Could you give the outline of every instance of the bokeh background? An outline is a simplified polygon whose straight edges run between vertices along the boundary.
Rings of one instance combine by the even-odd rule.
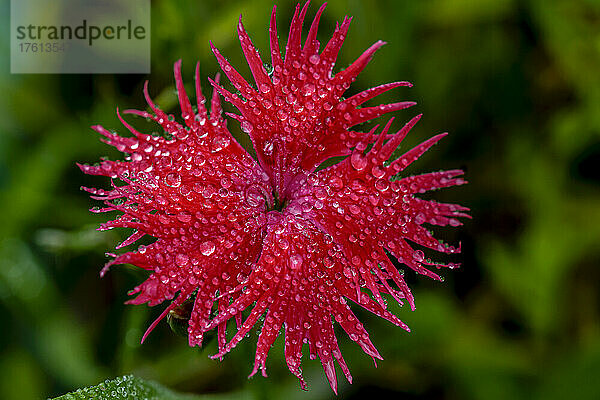
[[[360,314],[384,359],[376,368],[354,343],[340,335],[341,346],[355,379],[353,386],[340,379],[340,398],[549,399],[600,399],[600,80],[600,2],[593,0],[517,0],[332,1],[322,19],[320,37],[323,44],[344,15],[355,16],[337,68],[344,68],[377,38],[388,41],[349,91],[354,92],[388,81],[410,80],[415,88],[397,89],[381,100],[416,100],[419,106],[397,113],[396,127],[418,112],[426,114],[403,146],[413,145],[443,130],[452,133],[414,165],[414,172],[464,167],[470,185],[434,193],[438,200],[459,202],[472,208],[473,219],[459,229],[438,229],[439,235],[451,242],[462,241],[461,270],[444,271],[444,284],[410,276],[418,310],[398,309],[399,316],[412,327],[411,335],[367,314]],[[1,3],[0,127],[0,399],[33,399],[51,397],[113,377],[130,373],[156,381],[178,391],[204,394],[213,399],[244,398],[324,399],[333,397],[318,362],[305,360],[304,369],[311,391],[303,393],[283,362],[281,339],[276,342],[268,360],[269,379],[245,377],[251,372],[255,333],[221,362],[208,359],[216,347],[212,342],[204,350],[192,349],[163,322],[140,347],[140,335],[163,307],[125,306],[126,292],[144,279],[144,274],[128,266],[118,267],[101,280],[98,275],[105,256],[128,232],[95,232],[104,217],[87,212],[94,204],[78,187],[107,185],[103,178],[84,176],[74,164],[120,155],[100,142],[89,126],[96,123],[125,132],[116,119],[115,108],[145,108],[141,85],[150,78],[150,91],[163,108],[175,109],[172,63],[182,57],[188,84],[192,84],[193,65],[200,60],[204,81],[218,70],[207,43],[210,38],[245,76],[250,76],[234,32],[239,13],[257,46],[267,56],[270,1],[152,1],[152,75],[9,75],[8,41],[9,1]],[[284,40],[295,2],[280,0],[278,11],[280,34]],[[229,125],[247,146],[237,123]],[[320,2],[311,6],[310,19]]]

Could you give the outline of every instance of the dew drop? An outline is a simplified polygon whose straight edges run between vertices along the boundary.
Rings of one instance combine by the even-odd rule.
[[[373,176],[378,179],[383,178],[384,174],[385,176],[385,171],[379,166],[377,165],[373,167],[372,172]]]
[[[190,213],[186,212],[180,212],[177,216],[177,218],[180,222],[184,223],[188,223],[191,221],[192,217]]]
[[[193,160],[194,160],[195,165],[200,166],[204,165],[206,163],[206,159],[201,155],[199,154],[195,156]]]
[[[261,84],[259,89],[262,93],[266,93],[270,92],[271,89],[270,89],[269,85],[265,84]]]
[[[414,251],[413,255],[413,259],[418,262],[422,262],[424,260],[425,256],[424,257],[424,252],[420,250],[416,250],[418,251]]]
[[[389,183],[388,181],[384,179],[379,179],[381,180],[376,181],[375,186],[377,190],[382,191],[382,192],[387,190],[389,187]]]
[[[315,86],[312,84],[308,83],[304,85],[302,91],[303,89],[303,94],[306,96],[308,96],[315,92]]]
[[[180,253],[176,255],[175,260],[175,261],[178,266],[182,267],[188,264],[189,260],[189,258],[186,254]]]
[[[153,170],[153,166],[151,162],[147,160],[145,160],[140,163],[140,169],[144,171],[145,172],[150,172]]]
[[[280,109],[277,113],[278,118],[282,121],[284,121],[288,118],[288,114],[282,109]]]
[[[245,133],[250,134],[253,130],[253,125],[248,121],[246,120],[241,123],[241,128]]]
[[[298,268],[302,265],[303,261],[302,257],[300,255],[296,254],[294,254],[294,255],[290,257],[290,264],[293,269],[297,269]]]
[[[454,227],[459,226],[461,224],[460,221],[454,218],[452,218],[449,220],[449,224]]]
[[[343,183],[342,179],[337,176],[333,176],[330,181],[332,187],[334,188],[341,189],[344,185],[344,181]]]
[[[327,192],[323,187],[317,186],[314,190],[314,194],[316,198],[320,200],[324,200],[327,196]]]
[[[269,156],[273,154],[274,145],[273,142],[270,142],[268,141],[264,143],[263,151],[266,156]]]
[[[165,182],[167,186],[176,188],[180,186],[181,184],[181,176],[177,173],[173,172],[168,174],[165,177]]]
[[[214,253],[215,249],[215,245],[212,241],[208,241],[203,243],[199,246],[201,253],[205,256],[209,256]]]
[[[229,146],[230,142],[230,139],[226,137],[220,136],[218,136],[213,139],[212,144],[212,148],[211,150],[213,153],[218,152],[225,148]]]
[[[363,170],[366,166],[367,165],[367,161],[365,157],[359,152],[353,152],[351,156],[351,164],[355,169],[359,171]]]
[[[361,208],[357,205],[355,204],[351,204],[349,207],[349,211],[353,214],[359,214],[361,212]]]
[[[238,283],[242,284],[248,281],[248,276],[242,273],[238,273],[236,277]]]
[[[230,178],[225,177],[221,179],[221,186],[226,189],[230,188],[232,186],[232,182]]]

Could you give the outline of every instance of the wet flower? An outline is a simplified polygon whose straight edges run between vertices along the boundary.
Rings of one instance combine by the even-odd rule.
[[[409,102],[363,107],[365,102],[393,88],[411,85],[405,81],[382,85],[345,99],[341,97],[383,43],[377,41],[346,69],[333,75],[336,59],[349,28],[350,18],[345,18],[321,51],[316,36],[323,5],[318,11],[303,46],[301,42],[302,25],[309,4],[295,10],[284,58],[280,53],[273,8],[270,31],[272,71],[268,72],[239,19],[238,34],[256,84],[249,84],[211,44],[218,62],[238,93],[227,91],[217,79],[208,115],[196,66],[196,106],[191,105],[181,77],[181,60],[175,63],[175,78],[183,124],[151,102],[147,85],[143,89],[151,111],[123,111],[153,120],[163,128],[165,137],[138,132],[117,113],[120,120],[132,135],[124,137],[98,126],[92,127],[104,136],[103,140],[127,154],[124,161],[104,160],[97,166],[80,165],[84,173],[111,177],[113,186],[108,190],[84,188],[96,199],[104,201],[105,207],[94,212],[118,211],[122,214],[99,229],[132,228],[134,233],[116,248],[128,247],[147,235],[157,239],[152,243],[114,257],[102,270],[103,275],[111,265],[128,263],[152,272],[147,280],[132,290],[130,304],[156,304],[173,300],[143,337],[166,315],[192,297],[194,301],[187,328],[190,347],[202,344],[204,333],[217,329],[219,359],[227,353],[256,326],[261,324],[252,376],[260,369],[264,376],[268,351],[282,330],[285,336],[285,362],[305,388],[300,365],[305,343],[311,359],[319,357],[333,391],[338,390],[334,359],[350,382],[352,378],[338,346],[333,324],[337,324],[373,359],[382,359],[351,307],[361,307],[408,331],[408,327],[386,308],[391,299],[415,309],[413,297],[394,261],[433,279],[441,279],[431,268],[454,267],[458,264],[437,264],[426,259],[422,248],[450,254],[461,250],[435,240],[426,225],[458,226],[467,208],[418,198],[419,193],[464,183],[459,169],[404,177],[402,171],[445,135],[437,135],[391,161],[390,157],[421,116],[416,116],[396,133],[390,133],[392,121],[363,133],[351,127],[414,104]],[[236,107],[240,114],[229,114],[249,136],[256,152],[256,161],[231,135],[223,118],[219,94]],[[348,156],[338,163],[319,170],[321,163],[335,156]]]

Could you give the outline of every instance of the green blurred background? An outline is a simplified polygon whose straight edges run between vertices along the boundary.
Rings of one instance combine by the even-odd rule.
[[[330,1],[322,21],[320,37],[323,44],[343,15],[355,16],[337,68],[344,68],[377,38],[388,42],[349,91],[354,92],[396,79],[414,82],[413,89],[397,89],[382,100],[416,100],[417,107],[397,113],[396,127],[418,112],[426,114],[403,148],[446,130],[452,133],[415,165],[411,172],[464,167],[470,185],[434,193],[438,200],[459,202],[472,208],[473,219],[459,229],[437,229],[440,237],[463,244],[462,269],[444,272],[444,284],[408,276],[416,297],[417,311],[396,310],[412,329],[411,335],[377,318],[360,314],[385,360],[376,368],[358,347],[340,334],[341,346],[355,379],[353,386],[340,379],[340,398],[372,397],[474,399],[600,399],[600,20],[600,2],[593,0],[476,0],[380,1]],[[144,279],[144,274],[128,266],[117,267],[102,280],[97,275],[109,252],[127,231],[95,232],[105,217],[87,212],[93,204],[79,186],[106,186],[106,179],[82,175],[74,162],[96,162],[101,156],[120,157],[113,149],[101,143],[88,126],[98,123],[122,131],[114,108],[145,108],[141,90],[146,78],[159,105],[175,109],[172,63],[182,57],[187,84],[192,84],[193,65],[199,59],[204,80],[218,70],[207,43],[210,38],[245,76],[250,76],[234,32],[240,12],[253,39],[268,61],[268,24],[272,1],[152,1],[152,75],[9,75],[9,1],[1,1],[0,126],[0,399],[31,399],[51,397],[116,376],[130,373],[157,381],[178,391],[209,394],[212,399],[251,398],[317,399],[333,397],[318,361],[304,361],[310,392],[302,392],[284,364],[280,338],[271,351],[268,364],[270,378],[245,378],[251,370],[256,334],[220,362],[207,359],[216,346],[208,343],[206,350],[192,349],[163,322],[140,347],[140,336],[162,307],[124,306],[126,292]],[[295,3],[281,0],[278,7],[279,32],[284,39]],[[239,136],[239,125],[231,121],[231,129]],[[319,4],[311,5],[310,19]]]

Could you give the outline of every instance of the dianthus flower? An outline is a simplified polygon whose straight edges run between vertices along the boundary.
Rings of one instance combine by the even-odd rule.
[[[365,133],[350,128],[414,104],[410,101],[362,108],[363,103],[393,88],[412,85],[401,81],[374,87],[344,100],[343,95],[383,42],[377,41],[346,69],[333,75],[333,68],[352,19],[345,17],[321,52],[316,33],[324,5],[317,12],[303,46],[300,38],[308,3],[295,9],[284,58],[280,52],[273,8],[270,31],[272,69],[269,73],[240,21],[237,32],[256,85],[249,84],[211,44],[220,66],[238,93],[232,93],[215,81],[209,116],[196,65],[196,106],[191,105],[181,77],[181,60],[175,63],[174,73],[183,124],[151,102],[146,82],[144,93],[151,111],[124,111],[154,120],[166,132],[163,136],[140,133],[116,113],[132,136],[124,137],[98,126],[93,127],[107,143],[127,154],[125,161],[103,161],[97,166],[80,165],[84,173],[112,177],[111,190],[84,188],[107,206],[95,212],[121,211],[120,217],[101,225],[100,229],[134,228],[133,234],[116,248],[128,246],[148,235],[156,239],[153,243],[114,257],[102,270],[103,275],[111,265],[128,263],[152,272],[147,280],[131,291],[130,303],[156,305],[170,299],[171,303],[149,328],[144,339],[163,317],[190,298],[194,301],[188,328],[189,346],[201,346],[205,332],[217,328],[218,359],[231,350],[261,321],[252,376],[260,369],[264,376],[267,353],[282,329],[285,336],[285,360],[290,371],[306,386],[301,373],[302,346],[307,342],[311,360],[318,357],[333,390],[338,391],[334,359],[350,383],[352,378],[339,349],[333,327],[334,321],[374,360],[382,358],[349,305],[355,304],[408,331],[408,327],[386,308],[389,298],[415,308],[413,295],[391,258],[432,279],[441,278],[428,267],[457,267],[430,262],[413,244],[448,254],[461,250],[437,241],[423,225],[457,226],[467,207],[419,199],[416,194],[464,183],[460,169],[402,177],[400,173],[445,135],[436,135],[392,161],[388,159],[421,116],[416,116],[396,133],[390,133],[391,119],[380,131],[378,126]],[[256,160],[232,137],[223,118],[219,94],[236,107],[240,114],[229,114],[250,137],[256,154]],[[319,169],[324,160],[347,155],[337,164]],[[234,335],[226,335],[226,328],[234,329]]]

